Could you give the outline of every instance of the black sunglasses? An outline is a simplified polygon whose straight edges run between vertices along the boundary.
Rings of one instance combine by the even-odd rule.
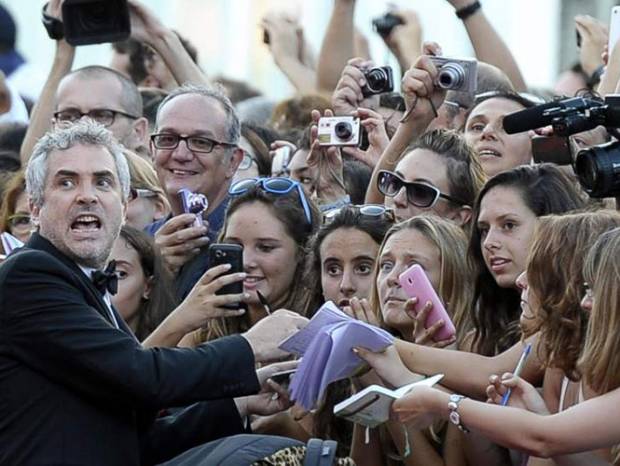
[[[380,170],[377,182],[377,189],[384,195],[390,197],[395,197],[405,186],[407,195],[407,201],[411,204],[421,208],[429,208],[433,206],[440,197],[458,205],[466,205],[467,203],[443,193],[437,188],[431,185],[420,182],[407,182],[395,173],[385,170]]]

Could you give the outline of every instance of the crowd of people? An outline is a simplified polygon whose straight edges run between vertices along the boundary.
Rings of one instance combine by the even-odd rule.
[[[582,95],[594,100],[620,91],[620,47],[607,48],[607,30],[598,20],[582,15],[574,20],[582,42],[576,65],[561,74],[553,90],[530,89],[512,54],[476,0],[449,0],[473,43],[477,73],[466,75],[476,91],[442,85],[439,43],[423,41],[419,18],[413,10],[392,10],[377,31],[400,65],[391,72],[401,91],[388,87],[374,92],[371,72],[384,64],[372,62],[365,37],[354,27],[355,0],[335,0],[319,54],[313,57],[298,19],[274,11],[261,20],[266,47],[297,93],[277,103],[242,81],[204,73],[195,47],[143,4],[130,0],[131,37],[111,45],[109,63],[73,69],[75,48],[63,38],[62,0],[52,0],[43,7],[44,22],[56,47],[52,68],[40,88],[23,89],[34,77],[15,46],[16,27],[0,4],[0,327],[0,464],[169,465],[209,464],[213,442],[246,432],[307,442],[312,438],[337,441],[338,465],[619,465],[620,338],[614,326],[620,323],[620,219],[613,193],[602,199],[591,198],[572,166],[537,161],[533,138],[558,138],[551,126],[508,134],[503,125],[504,117],[554,100]],[[351,349],[364,363],[364,370],[330,385],[314,409],[306,412],[272,376],[300,363],[278,345],[303,327],[328,300],[352,318],[389,330],[395,342],[382,352],[370,352],[360,340]],[[444,374],[439,387],[418,386],[393,403],[391,420],[371,430],[334,415],[334,405],[373,383],[393,389],[435,374]],[[421,266],[457,331],[445,338],[446,319],[431,321],[433,305],[405,292],[400,276],[415,264]],[[573,161],[580,149],[616,140],[617,132],[601,125],[564,137]],[[242,265],[214,263],[215,251],[241,251]],[[260,464],[303,464],[303,448],[300,456],[273,456]],[[338,135],[337,122],[353,124],[354,145]]]

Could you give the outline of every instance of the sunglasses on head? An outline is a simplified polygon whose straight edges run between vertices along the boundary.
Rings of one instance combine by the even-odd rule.
[[[241,180],[231,185],[228,192],[232,196],[242,195],[254,187],[257,186],[265,192],[276,195],[286,195],[292,191],[297,190],[299,197],[308,225],[312,225],[312,219],[311,210],[302,187],[297,181],[287,178],[274,177],[270,178],[250,178]]]
[[[339,207],[326,211],[323,216],[323,223],[330,223],[337,215],[345,209],[353,209],[360,215],[368,217],[382,217],[388,221],[392,222],[396,221],[393,209],[387,209],[385,206],[377,204],[365,204],[361,205],[350,205]]]
[[[407,182],[395,173],[385,170],[380,170],[377,182],[377,189],[384,195],[390,197],[395,197],[404,187],[406,190],[408,203],[421,208],[432,208],[440,197],[458,205],[466,205],[466,203],[453,197],[443,193],[437,188],[429,184],[421,182]]]

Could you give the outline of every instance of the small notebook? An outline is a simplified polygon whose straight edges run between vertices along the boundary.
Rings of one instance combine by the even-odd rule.
[[[406,385],[395,390],[391,390],[379,385],[372,385],[355,394],[338,404],[334,408],[334,414],[355,423],[372,428],[385,422],[389,419],[391,406],[394,401],[406,395],[413,387],[421,385],[426,386],[433,386],[443,378],[443,374],[438,374],[433,376],[411,384]]]

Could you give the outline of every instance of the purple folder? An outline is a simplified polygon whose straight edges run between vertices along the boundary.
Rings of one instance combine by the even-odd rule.
[[[307,326],[281,344],[282,349],[303,356],[291,383],[290,389],[292,398],[308,410],[313,408],[331,382],[347,378],[353,375],[363,362],[351,349],[358,346],[374,351],[381,351],[393,343],[393,336],[384,330],[348,316],[341,311],[331,302],[327,302],[320,308]]]

